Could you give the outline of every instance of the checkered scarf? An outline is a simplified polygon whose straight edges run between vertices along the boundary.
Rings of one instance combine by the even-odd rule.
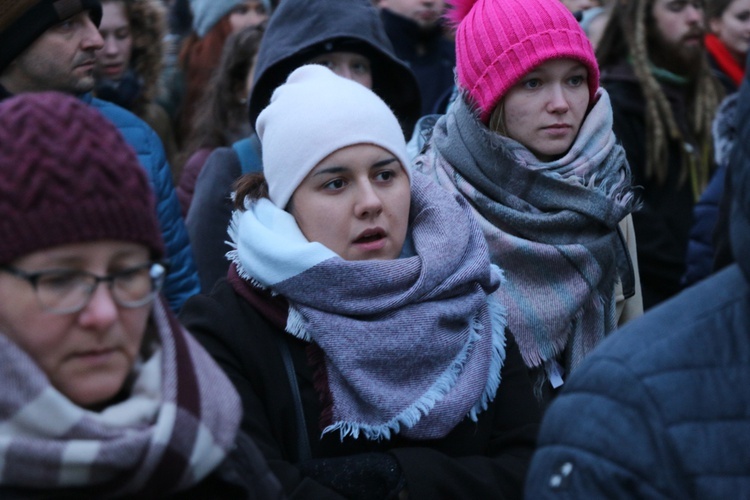
[[[241,414],[239,397],[229,381],[209,356],[182,328],[160,302],[155,301],[153,317],[160,347],[137,368],[129,396],[97,413],[77,406],[51,386],[46,376],[28,355],[5,336],[0,334],[0,377],[4,385],[0,395],[0,490],[60,493],[64,492],[87,497],[104,497],[136,494],[144,498],[155,498],[190,487],[205,477],[222,461],[234,442]]]
[[[565,353],[563,368],[567,371],[575,367],[602,338],[616,328],[615,284],[618,277],[616,267],[617,224],[634,208],[629,169],[623,148],[618,144],[612,131],[612,113],[608,94],[600,88],[595,104],[588,114],[571,149],[560,159],[547,163],[540,162],[526,147],[511,139],[492,132],[478,120],[463,98],[456,101],[447,114],[437,122],[432,138],[432,147],[416,160],[416,168],[432,175],[447,189],[462,193],[471,203],[488,242],[492,261],[504,268],[508,283],[495,293],[508,308],[508,325],[516,339],[527,367],[539,367]]]

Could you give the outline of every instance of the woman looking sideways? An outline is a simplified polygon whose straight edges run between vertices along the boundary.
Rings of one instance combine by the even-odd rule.
[[[319,65],[305,65],[293,71],[260,114],[255,128],[262,143],[264,173],[241,177],[235,195],[237,206],[230,233],[235,245],[228,278],[220,280],[209,295],[196,295],[181,312],[181,319],[221,365],[239,390],[246,410],[242,428],[255,439],[291,498],[405,498],[476,498],[519,497],[540,414],[514,340],[505,333],[504,307],[489,295],[500,285],[501,272],[490,264],[486,244],[466,202],[408,170],[404,135],[397,119],[383,100],[370,90]]]
[[[608,96],[598,83],[599,71],[591,44],[571,13],[557,0],[454,0],[451,14],[456,30],[457,74],[460,96],[436,125],[426,152],[415,160],[415,168],[429,175],[450,192],[459,193],[470,202],[489,245],[491,260],[506,271],[507,284],[493,293],[508,309],[508,324],[535,379],[537,397],[545,405],[588,352],[619,325],[643,312],[630,213],[634,207],[628,162],[612,131],[612,113]],[[489,39],[497,41],[491,45],[476,42]]]

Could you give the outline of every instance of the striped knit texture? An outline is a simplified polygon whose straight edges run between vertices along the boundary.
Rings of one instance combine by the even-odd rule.
[[[107,239],[140,243],[148,247],[156,258],[162,256],[164,249],[156,215],[154,197],[146,175],[131,147],[126,143],[116,127],[97,111],[75,97],[53,92],[24,94],[0,102],[0,263],[7,263],[32,252],[59,245]]]
[[[453,9],[451,18],[457,25],[455,38],[458,82],[461,88],[466,91],[478,108],[481,121],[486,124],[493,110],[510,88],[535,67],[549,59],[568,58],[580,61],[587,67],[589,94],[592,101],[599,86],[599,70],[592,45],[570,11],[558,0],[452,0]]]

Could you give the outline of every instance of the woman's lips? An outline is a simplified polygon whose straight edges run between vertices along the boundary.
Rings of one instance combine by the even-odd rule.
[[[373,251],[382,249],[385,245],[387,241],[385,231],[381,228],[374,228],[363,231],[354,241],[353,244],[359,248],[366,251]]]

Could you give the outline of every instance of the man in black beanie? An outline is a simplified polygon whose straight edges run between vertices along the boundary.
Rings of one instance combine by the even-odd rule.
[[[93,98],[90,93],[94,86],[93,70],[97,50],[103,48],[103,40],[97,28],[103,11],[98,0],[0,0],[0,100],[25,92],[58,91],[79,96],[85,102],[96,108],[118,128],[126,140],[135,150],[148,176],[157,198],[157,212],[171,265],[164,292],[173,310],[178,311],[185,300],[199,291],[199,284],[191,249],[162,144],[155,132],[144,122],[128,111],[111,103]]]

